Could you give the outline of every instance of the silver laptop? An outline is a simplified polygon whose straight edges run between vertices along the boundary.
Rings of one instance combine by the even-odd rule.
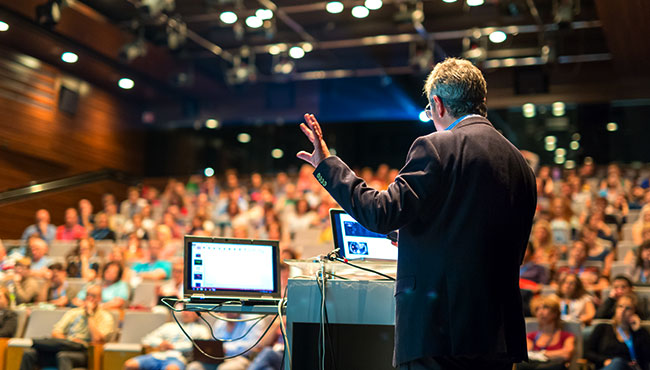
[[[281,297],[279,255],[279,242],[270,240],[258,240],[189,236],[184,237],[184,298],[189,299],[189,303],[221,303],[234,301],[254,305],[277,305]]]
[[[342,209],[330,209],[330,215],[333,234],[334,245],[338,250],[339,256],[350,260],[385,261],[396,261],[398,256],[398,249],[395,241],[391,240],[392,236],[373,232],[365,228],[351,216]]]

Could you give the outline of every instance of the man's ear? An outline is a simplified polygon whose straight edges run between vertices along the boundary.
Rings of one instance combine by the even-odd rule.
[[[441,118],[443,117],[446,111],[443,103],[441,99],[436,95],[433,96],[434,111],[433,113]]]

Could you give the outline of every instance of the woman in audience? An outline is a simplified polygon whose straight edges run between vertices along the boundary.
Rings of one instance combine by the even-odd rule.
[[[527,334],[527,345],[530,361],[522,363],[517,366],[518,370],[540,369],[549,370],[561,370],[565,369],[573,354],[575,346],[575,336],[571,333],[562,330],[562,325],[559,300],[555,296],[538,297],[534,298],[531,304],[532,308],[538,323],[538,330]]]
[[[87,281],[95,280],[97,269],[92,269],[92,264],[97,262],[98,257],[95,246],[95,242],[93,238],[82,238],[77,242],[77,246],[66,256],[67,272],[68,277],[73,278],[81,278]]]
[[[650,284],[650,241],[645,241],[638,249],[636,261],[633,273],[634,284]]]
[[[636,297],[630,294],[623,294],[617,301],[615,313],[612,324],[604,323],[597,325],[590,336],[585,348],[585,358],[596,365],[596,369],[619,370],[648,370],[650,361],[650,334],[641,327],[641,321],[635,310],[637,305]]]
[[[648,239],[643,238],[643,230],[650,227],[650,207],[644,207],[641,211],[638,219],[634,223],[632,227],[632,232],[633,242],[638,246]]]
[[[307,200],[303,197],[297,200],[295,213],[288,215],[287,220],[287,224],[289,231],[292,235],[299,231],[308,229],[312,227],[317,220],[317,216],[311,209]]]
[[[524,279],[535,283],[536,284],[541,285],[548,284],[549,280],[549,273],[547,269],[543,266],[536,263],[535,258],[535,248],[533,243],[529,240],[525,253],[524,257],[523,262],[520,268],[520,279]]]
[[[609,277],[614,258],[615,256],[611,245],[605,240],[599,239],[597,236],[597,230],[586,224],[582,229],[580,234],[580,238],[587,246],[588,252],[587,261],[598,261],[603,263],[603,267],[599,274],[604,277]]]
[[[555,295],[560,301],[561,313],[562,321],[579,322],[584,325],[588,325],[594,317],[596,312],[592,297],[585,289],[581,281],[576,274],[566,274],[560,281],[558,289]]]
[[[109,262],[104,267],[102,273],[103,278],[101,282],[102,290],[102,298],[100,307],[107,310],[112,309],[119,309],[124,307],[129,297],[129,288],[127,283],[122,280],[123,268],[118,262]],[[73,299],[73,304],[79,307],[83,306],[86,295],[87,285],[78,293],[76,298]]]
[[[15,337],[17,326],[17,315],[14,311],[9,308],[10,304],[10,294],[7,288],[3,286],[0,286],[0,337],[7,338]]]
[[[624,295],[629,294],[635,295],[631,280],[622,275],[619,275],[614,278],[609,295],[599,306],[595,318],[600,319],[608,319],[614,316],[615,313],[616,303],[619,298]],[[644,298],[643,302],[639,300],[636,310],[637,314],[643,319],[647,317],[646,313],[647,307],[647,303]]]
[[[561,252],[565,252],[565,250],[573,239],[580,221],[575,217],[571,207],[571,200],[561,197],[555,197],[551,202],[550,210],[551,216],[550,226],[552,231],[552,235],[554,243],[560,246]]]
[[[549,222],[543,219],[540,219],[533,224],[531,241],[532,241],[535,251],[534,259],[538,263],[544,263],[553,266],[557,261],[559,257],[559,249],[553,242],[551,227]]]

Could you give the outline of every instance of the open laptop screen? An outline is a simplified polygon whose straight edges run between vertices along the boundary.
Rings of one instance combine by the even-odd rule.
[[[373,232],[365,228],[353,218],[343,210],[337,209],[331,209],[330,212],[335,248],[339,248],[339,255],[350,260],[356,259],[379,260],[397,260],[398,253],[398,249],[386,235]]]
[[[258,295],[272,295],[279,294],[278,247],[277,241],[257,240],[229,239],[205,237],[186,237],[185,244],[185,285],[189,294],[198,293],[208,296],[233,296],[254,297]]]

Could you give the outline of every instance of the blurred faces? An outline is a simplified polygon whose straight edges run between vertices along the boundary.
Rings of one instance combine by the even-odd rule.
[[[560,287],[560,290],[563,296],[571,296],[576,289],[577,287],[577,279],[574,275],[570,275],[565,278]]]
[[[118,280],[119,270],[119,266],[116,264],[112,263],[108,265],[107,265],[104,271],[103,277],[104,281],[110,284],[114,283]]]
[[[172,278],[175,282],[180,283],[183,281],[183,264],[174,264],[172,270]]]
[[[149,252],[151,260],[158,260],[160,254],[162,250],[162,247],[159,241],[155,240],[150,240],[149,243]]]
[[[575,241],[572,248],[570,252],[571,257],[574,262],[575,263],[579,265],[586,260],[588,251],[587,252],[587,247],[585,243],[582,241]]]
[[[36,222],[39,223],[49,223],[50,221],[50,215],[48,211],[44,209],[41,209],[36,212]]]
[[[48,248],[47,244],[43,239],[37,238],[30,238],[29,242],[29,246],[32,254],[33,260],[37,261],[41,259],[47,252]]]
[[[622,295],[627,294],[631,292],[631,288],[627,281],[626,280],[618,279],[619,280],[615,280],[612,284],[612,289],[614,293],[614,298],[619,299]]]
[[[89,287],[87,291],[85,301],[87,304],[90,303],[95,306],[99,304],[101,301],[101,297],[102,291],[101,287],[97,285],[92,285],[94,286]]]
[[[73,208],[67,208],[65,212],[64,221],[65,219],[65,224],[69,229],[78,223],[78,216],[77,211]]]
[[[627,296],[623,296],[618,299],[615,311],[615,320],[619,323],[628,323],[630,319],[635,313],[635,308],[633,303],[631,299]]]

